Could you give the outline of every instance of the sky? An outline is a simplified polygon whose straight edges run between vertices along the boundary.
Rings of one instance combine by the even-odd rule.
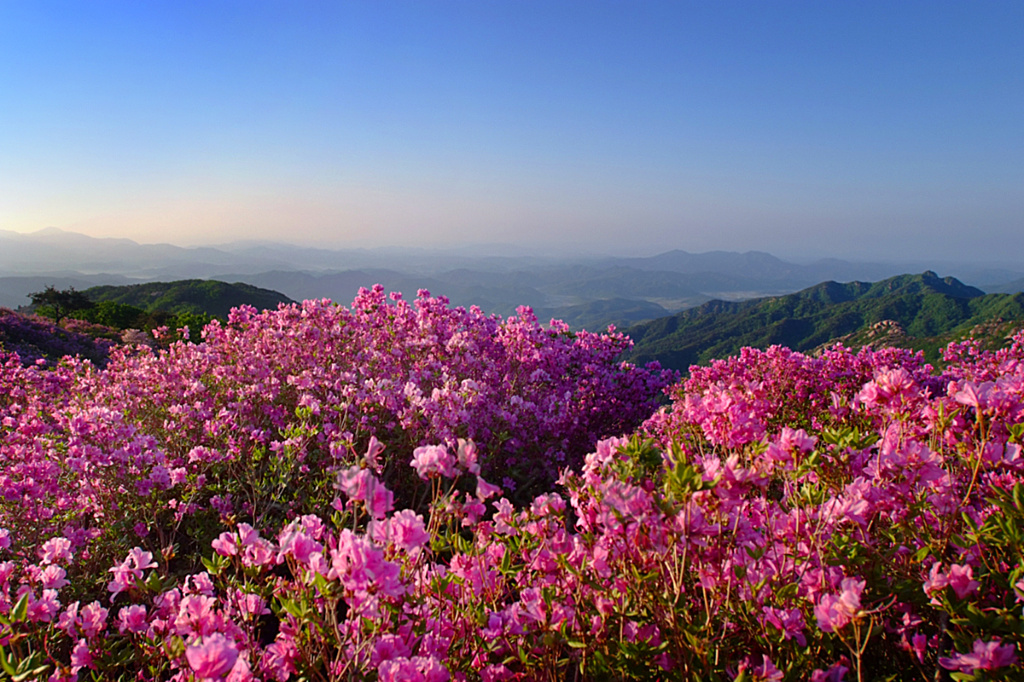
[[[191,245],[255,239],[335,247],[508,244],[558,252],[651,255],[671,249],[761,251],[792,257],[1006,260],[1024,252],[1024,2],[869,1],[441,0],[256,0],[90,1],[0,0],[0,229],[26,233],[53,226],[94,236]]]

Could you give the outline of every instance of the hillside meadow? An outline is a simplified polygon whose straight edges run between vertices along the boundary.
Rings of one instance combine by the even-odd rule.
[[[940,370],[912,350],[830,347],[813,357],[781,346],[752,349],[692,369],[684,382],[676,372],[621,361],[631,342],[623,334],[574,332],[563,324],[542,325],[527,307],[505,320],[422,292],[411,302],[375,286],[344,307],[322,299],[260,312],[245,306],[162,348],[121,343],[110,348],[104,368],[80,357],[29,363],[6,348],[0,372],[0,665],[10,679],[87,680],[750,680],[1019,679],[1024,593],[1024,332],[999,351],[968,341],[946,346]]]

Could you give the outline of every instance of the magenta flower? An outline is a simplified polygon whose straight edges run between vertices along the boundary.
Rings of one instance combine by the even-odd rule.
[[[750,679],[754,682],[782,682],[784,676],[781,671],[777,668],[768,656],[762,656],[760,664],[758,665],[753,664],[749,657],[740,663],[740,670],[746,670],[750,675]]]
[[[382,661],[378,666],[378,679],[382,682],[421,682],[424,678],[413,661],[404,657],[398,657]]]
[[[817,670],[813,671],[810,680],[812,682],[844,682],[846,673],[849,672],[849,668],[839,663],[838,663],[825,670]]]
[[[379,667],[379,664],[384,661],[407,657],[410,652],[409,647],[403,638],[392,634],[384,634],[379,636],[374,645],[374,651],[371,657],[371,665]]]
[[[148,628],[147,615],[147,611],[145,605],[131,605],[121,609],[118,614],[119,623],[118,628],[123,635],[125,632],[138,633],[143,632]]]
[[[838,595],[824,594],[814,608],[814,612],[819,628],[825,632],[833,632],[842,628],[856,617],[861,608],[860,598],[865,586],[865,581],[851,578],[843,578],[841,585],[841,591]]]
[[[975,641],[972,652],[964,654],[958,653],[951,657],[940,657],[939,664],[946,669],[972,674],[979,670],[994,670],[1011,665],[1017,661],[1014,644],[1001,645],[1001,640],[997,638],[987,643],[980,639]]]
[[[410,510],[406,509],[394,514],[389,521],[391,538],[395,546],[404,551],[410,551],[417,550],[428,542],[430,538],[426,531],[425,524],[422,516]]]
[[[938,594],[947,586],[952,587],[958,598],[963,599],[973,592],[981,585],[973,579],[973,568],[969,565],[952,564],[946,573],[941,570],[941,563],[935,562],[932,566],[923,587],[926,594],[931,597],[931,603],[939,606]]]
[[[239,655],[237,648],[234,642],[220,633],[215,633],[201,639],[200,642],[187,646],[185,653],[188,663],[198,678],[218,678],[226,676],[233,668]]]
[[[27,617],[30,622],[50,622],[57,615],[60,610],[60,602],[57,597],[57,591],[53,589],[44,589],[40,598],[36,599],[30,591],[27,603]]]
[[[82,668],[94,668],[93,659],[87,643],[85,639],[80,639],[75,645],[72,650],[70,662],[72,667],[72,673],[75,674]]]
[[[501,495],[503,491],[499,486],[489,483],[479,476],[477,478],[477,484],[475,492],[477,499],[481,501],[485,501],[490,498],[497,495]]]
[[[948,583],[953,589],[959,599],[963,599],[976,590],[980,583],[972,579],[973,577],[973,568],[969,565],[962,566],[957,564],[950,565],[948,576]]]

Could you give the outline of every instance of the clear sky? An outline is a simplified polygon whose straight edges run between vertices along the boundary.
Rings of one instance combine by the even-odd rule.
[[[0,0],[0,229],[28,232],[52,226],[93,235],[194,245],[254,237],[333,246],[511,244],[638,255],[670,250],[765,250],[782,256],[823,255],[852,258],[1017,258],[1024,253],[1024,1],[843,1],[466,0],[462,1],[144,0]]]

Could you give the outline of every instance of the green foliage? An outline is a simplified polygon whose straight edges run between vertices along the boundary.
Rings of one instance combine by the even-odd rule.
[[[72,317],[118,329],[143,328],[142,320],[146,317],[146,311],[138,307],[114,301],[101,301],[87,309],[76,312]]]
[[[98,302],[108,301],[134,307],[148,313],[163,311],[177,315],[188,314],[226,319],[231,309],[243,305],[250,305],[258,309],[276,308],[279,303],[291,303],[290,299],[278,292],[241,283],[231,284],[214,280],[182,280],[171,282],[159,282],[122,286],[100,286],[87,289],[84,293],[92,300]]]
[[[38,313],[51,318],[58,324],[66,317],[73,312],[92,307],[93,303],[85,293],[77,291],[74,287],[58,291],[53,285],[47,285],[43,291],[29,294],[32,303]]]
[[[803,353],[837,341],[852,347],[896,345],[924,351],[929,362],[937,362],[944,345],[972,333],[991,337],[985,348],[1001,344],[1013,321],[1024,321],[1024,294],[986,294],[951,277],[942,279],[930,271],[919,275],[903,275],[872,284],[826,282],[791,295],[740,302],[712,301],[681,313],[626,329],[636,345],[625,358],[638,364],[657,359],[665,367],[685,371],[691,364],[706,364],[713,359],[736,354],[744,346],[764,349],[771,345],[783,345]]]

